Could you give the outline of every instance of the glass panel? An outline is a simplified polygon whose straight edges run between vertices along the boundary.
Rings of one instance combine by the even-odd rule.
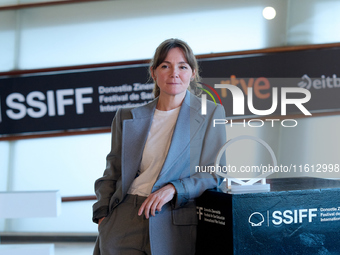
[[[0,192],[8,190],[7,189],[8,169],[9,165],[10,151],[10,142],[0,142],[0,177],[1,175],[0,182]]]
[[[0,14],[0,68],[0,72],[10,71],[10,70],[14,69],[15,61],[15,41],[16,31],[15,33],[16,25],[16,11],[1,11]]]
[[[339,42],[340,34],[335,32],[340,23],[340,17],[336,12],[340,7],[340,2],[335,0],[308,0],[290,1],[287,16],[287,1],[274,2],[266,0],[252,1],[223,1],[215,0],[213,5],[204,1],[196,1],[194,9],[190,1],[175,6],[174,3],[149,1],[129,1],[106,1],[32,8],[20,10],[21,20],[21,44],[19,64],[20,69],[49,67],[143,59],[149,59],[157,45],[166,38],[173,37],[184,39],[190,44],[197,54],[245,50],[286,45],[286,20],[288,24],[288,44],[301,44]],[[0,20],[0,71],[7,71],[14,68],[15,34],[16,20],[14,11],[1,11]],[[277,12],[275,19],[268,21],[262,17],[262,9],[268,5],[273,6]],[[16,1],[2,0],[2,6]],[[39,2],[43,0],[23,0],[22,3],[31,2]]]
[[[13,149],[14,155],[13,169],[12,170],[13,182],[11,190],[16,191],[45,190],[60,190],[62,196],[90,195],[94,194],[94,182],[97,178],[101,177],[105,168],[105,158],[110,149],[110,134],[98,134],[94,135],[85,135],[35,139],[22,140],[16,142]]]
[[[301,0],[297,1],[290,1],[289,7],[288,29],[288,36],[287,40],[289,44],[310,44],[331,43],[340,41],[340,34],[338,33],[340,25],[340,18],[339,14],[340,6],[340,2],[336,0]]]
[[[244,4],[235,4],[230,1],[224,2],[218,1],[218,6],[202,11],[206,5],[201,3],[197,11],[193,11],[192,5],[184,4],[174,9],[173,3],[163,3],[156,7],[154,1],[137,2],[133,1],[123,2],[107,1],[80,4],[26,9],[22,11],[22,25],[20,69],[25,69],[107,62],[142,59],[150,59],[157,45],[166,38],[173,37],[181,38],[189,43],[197,54],[204,54],[214,52],[223,52],[250,49],[264,48],[273,45],[269,42],[280,40],[281,44],[285,39],[272,39],[283,37],[278,35],[285,34],[285,15],[281,15],[281,20],[268,25],[267,21],[262,17],[262,11],[268,1],[259,1],[255,4],[251,1],[246,1],[250,5],[244,8]],[[150,8],[155,15],[150,15]],[[285,6],[285,3],[277,6]]]
[[[18,1],[16,0],[0,0],[0,6],[5,6],[14,5],[18,4]]]
[[[10,142],[3,141],[1,142],[0,143],[0,192],[3,192],[7,190],[8,174],[9,163],[10,155]],[[4,231],[5,223],[5,219],[1,219],[0,217],[0,231]],[[1,204],[0,207],[1,209]]]
[[[315,43],[316,44],[321,43],[325,43],[340,42],[340,33],[338,32],[340,28],[340,17],[339,13],[340,9],[340,2],[337,0],[327,0],[325,1],[318,1],[314,8],[314,16],[312,24],[312,30],[314,31],[312,41],[311,43]]]

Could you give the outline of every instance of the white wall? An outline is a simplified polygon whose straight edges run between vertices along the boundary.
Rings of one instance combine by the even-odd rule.
[[[80,136],[31,139],[23,140],[15,142],[13,152],[15,159],[11,170],[13,179],[10,189],[11,191],[34,190],[60,190],[61,196],[68,196],[91,195],[94,193],[93,188],[93,181],[101,175],[105,168],[105,156],[109,153],[110,147],[110,134],[98,134],[94,135],[78,135]]]
[[[29,139],[12,142],[0,142],[0,185],[1,191],[28,191],[59,190],[62,196],[73,196],[94,195],[94,181],[98,178],[102,176],[106,164],[105,159],[110,150],[111,143],[110,134],[83,135],[49,138]],[[96,201],[85,201],[83,202],[72,202],[62,203],[61,216],[54,218],[9,219],[6,220],[0,219],[0,231],[17,232],[96,232],[96,225],[92,223],[92,204]]]

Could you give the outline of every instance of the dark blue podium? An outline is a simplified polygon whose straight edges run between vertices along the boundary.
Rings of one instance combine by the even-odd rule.
[[[197,237],[197,255],[217,254],[238,255],[260,254],[273,255],[287,254],[292,255],[331,255],[340,254],[340,181],[314,178],[286,178],[266,180],[271,186],[271,192],[237,194],[229,194],[219,189],[206,191],[197,201],[197,213],[199,219]]]

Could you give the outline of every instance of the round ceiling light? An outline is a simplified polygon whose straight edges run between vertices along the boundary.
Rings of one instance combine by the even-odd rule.
[[[271,20],[275,18],[276,14],[276,10],[272,7],[266,7],[264,8],[262,13],[264,18],[268,20]]]

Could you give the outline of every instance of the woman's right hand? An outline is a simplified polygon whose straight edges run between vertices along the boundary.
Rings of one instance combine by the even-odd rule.
[[[106,217],[103,217],[99,219],[98,222],[98,228],[101,223],[105,218]]]

